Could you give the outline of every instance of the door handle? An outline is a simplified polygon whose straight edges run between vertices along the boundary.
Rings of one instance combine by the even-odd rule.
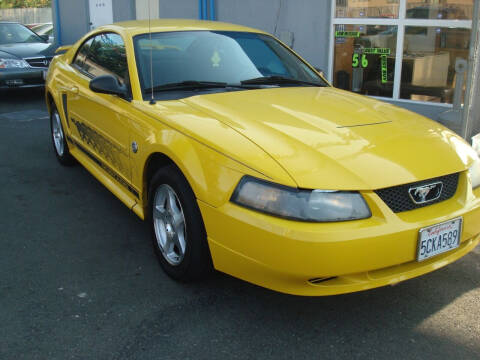
[[[78,94],[79,90],[78,87],[71,87],[69,90],[71,93]]]

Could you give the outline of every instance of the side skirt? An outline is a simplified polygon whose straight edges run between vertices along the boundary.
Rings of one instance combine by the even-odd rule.
[[[143,208],[138,202],[139,196],[138,191],[132,187],[112,169],[102,161],[92,154],[80,144],[69,136],[67,136],[67,141],[74,146],[70,150],[71,154],[99,181],[131,210],[144,221],[145,216]]]

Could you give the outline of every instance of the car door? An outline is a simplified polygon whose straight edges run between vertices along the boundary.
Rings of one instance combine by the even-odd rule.
[[[130,123],[127,111],[129,101],[114,95],[96,93],[90,90],[89,85],[91,79],[103,75],[114,75],[120,83],[125,84],[129,87],[128,80],[128,68],[124,41],[120,35],[113,33],[103,33],[86,40],[79,50],[72,63],[74,70],[72,76],[72,86],[68,89],[67,106],[72,130],[71,134],[79,149],[120,183],[130,189],[131,173],[129,158],[129,143]]]

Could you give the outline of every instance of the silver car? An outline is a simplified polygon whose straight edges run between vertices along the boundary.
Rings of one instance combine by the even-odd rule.
[[[0,89],[40,87],[44,86],[45,77],[50,63],[54,55],[55,47],[48,42],[48,35],[40,36],[23,25],[15,22],[0,22]]]

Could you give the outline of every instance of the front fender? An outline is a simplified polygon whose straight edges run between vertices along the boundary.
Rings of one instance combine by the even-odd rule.
[[[261,149],[239,133],[216,120],[183,104],[172,104],[160,107],[134,101],[134,105],[130,117],[132,121],[132,136],[131,141],[138,143],[138,153],[131,153],[132,165],[132,182],[142,195],[143,206],[146,205],[147,180],[145,170],[152,156],[157,153],[165,155],[175,163],[187,179],[198,199],[215,207],[219,206],[227,201],[241,177],[246,174],[265,179],[295,186],[291,179],[279,165]]]

